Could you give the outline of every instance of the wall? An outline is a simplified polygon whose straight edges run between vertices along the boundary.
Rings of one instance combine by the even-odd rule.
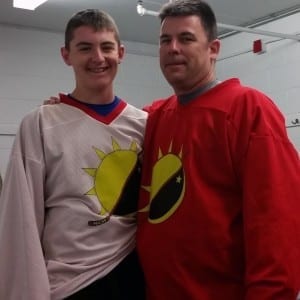
[[[1,40],[0,49],[0,173],[4,174],[14,135],[23,116],[29,111],[41,104],[43,100],[60,92],[70,92],[73,87],[73,77],[71,69],[63,64],[60,56],[59,49],[63,42],[63,34],[10,27],[0,25],[0,36]],[[239,77],[243,83],[258,88],[272,97],[286,117],[288,126],[300,113],[300,79],[299,75],[300,65],[300,42],[246,33],[240,33],[222,40],[222,48],[220,57],[217,64],[217,77],[222,80],[231,77]],[[170,91],[159,70],[156,46],[126,42],[127,54],[124,61],[121,65],[115,88],[117,94],[136,106],[141,107],[153,99],[168,95]],[[267,24],[257,28],[272,31],[292,34],[300,32],[300,13]],[[259,55],[252,53],[252,42],[259,38],[267,44],[267,52]],[[288,132],[294,144],[300,151],[300,127],[288,127]]]
[[[247,33],[243,32],[226,38],[222,40],[221,54],[217,63],[217,74],[219,79],[225,79],[229,77],[239,77],[243,83],[257,88],[261,90],[271,97],[283,113],[286,118],[286,122],[288,133],[299,152],[300,150],[300,126],[291,126],[297,117],[300,122],[300,78],[299,74],[300,66],[300,41],[292,40]],[[260,27],[255,28],[269,31],[290,34],[300,34],[300,13],[299,13],[272,22]],[[252,51],[253,40],[261,39],[266,45],[266,52],[262,54],[254,54]]]
[[[60,92],[68,92],[72,91],[74,84],[72,69],[64,64],[61,58],[59,49],[63,43],[63,34],[0,25],[0,37],[1,41],[0,48],[0,173],[4,174],[14,136],[21,120],[26,113],[38,106],[51,95],[56,95]],[[170,90],[160,72],[157,56],[157,46],[124,42],[127,49],[127,54],[121,65],[115,86],[116,94],[125,99],[132,104],[141,107],[155,98],[168,95]]]

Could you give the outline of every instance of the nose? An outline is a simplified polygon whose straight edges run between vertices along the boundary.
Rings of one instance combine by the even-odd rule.
[[[179,53],[180,51],[180,45],[178,41],[179,40],[173,39],[172,39],[169,44],[169,52],[172,53]]]
[[[102,50],[99,48],[95,48],[92,54],[93,54],[92,57],[93,60],[98,61],[104,61],[104,56]]]

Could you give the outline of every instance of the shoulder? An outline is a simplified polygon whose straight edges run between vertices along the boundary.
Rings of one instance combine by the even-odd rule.
[[[232,78],[221,82],[218,86],[218,91],[225,97],[230,99],[234,102],[235,101],[242,101],[242,100],[255,102],[264,101],[268,99],[268,101],[270,101],[269,97],[261,91],[253,87],[241,84],[240,80],[237,78]]]
[[[234,91],[233,90],[231,105],[229,112],[229,120],[231,120],[239,130],[246,128],[254,134],[254,133],[261,136],[266,135],[280,136],[286,138],[285,120],[283,114],[271,98],[263,92],[253,87],[239,85],[241,86]]]
[[[132,105],[126,102],[126,106],[124,112],[124,113],[127,117],[137,119],[146,120],[148,116],[148,114],[147,112]]]
[[[176,101],[174,101],[176,97],[174,96],[176,95],[171,95],[170,97],[162,99],[157,99],[155,100],[150,104],[143,107],[143,110],[147,111],[150,114],[168,109],[172,107]]]
[[[250,86],[242,85],[238,79],[235,78],[222,82],[223,87],[220,91],[223,101],[227,103],[230,109],[231,113],[244,113],[253,114],[259,111],[268,111],[273,112],[277,114],[280,113],[279,109],[271,98],[265,93],[255,88]]]
[[[27,113],[23,118],[20,123],[20,130],[23,132],[31,131],[32,133],[36,132],[40,132],[47,128],[52,126],[66,123],[66,120],[70,121],[75,120],[81,119],[83,114],[82,115],[81,111],[69,105],[62,103],[53,104],[41,105]]]
[[[38,107],[33,110],[29,111],[23,118],[20,123],[20,127],[23,128],[28,126],[32,126],[39,118],[41,110],[41,107]]]

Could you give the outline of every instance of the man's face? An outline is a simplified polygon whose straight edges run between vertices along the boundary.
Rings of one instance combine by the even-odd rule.
[[[207,36],[200,20],[197,16],[181,16],[179,17],[167,17],[163,22],[161,26],[160,37],[160,67],[165,77],[174,90],[176,94],[183,94],[188,93],[200,86],[214,79],[214,64],[219,52],[220,43],[219,40],[208,41]]]
[[[61,50],[62,56],[66,64],[72,66],[74,70],[76,81],[76,89],[83,91],[94,91],[113,90],[113,81],[116,75],[118,69],[118,65],[123,57],[124,53],[124,47],[118,45],[113,32],[105,29],[98,31],[88,26],[81,26],[74,31],[73,38],[70,43],[69,49],[63,48]]]

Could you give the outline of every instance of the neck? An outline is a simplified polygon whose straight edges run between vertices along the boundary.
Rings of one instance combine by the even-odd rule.
[[[191,93],[196,90],[201,89],[201,87],[206,87],[204,86],[208,85],[216,80],[216,75],[213,73],[215,72],[210,71],[203,77],[199,79],[195,82],[190,82],[190,84],[186,85],[185,86],[183,81],[182,83],[183,85],[178,84],[178,86],[173,86],[175,94],[178,96]]]
[[[214,87],[219,83],[221,82],[216,79],[213,80],[205,84],[198,87],[192,91],[188,93],[182,94],[177,96],[178,100],[181,104],[185,104],[197,98],[208,91]]]
[[[96,104],[107,104],[111,103],[114,99],[114,95],[112,90],[103,90],[99,91],[97,88],[97,90],[93,90],[89,89],[87,90],[75,88],[75,89],[71,94],[71,96],[80,101],[85,103]]]

